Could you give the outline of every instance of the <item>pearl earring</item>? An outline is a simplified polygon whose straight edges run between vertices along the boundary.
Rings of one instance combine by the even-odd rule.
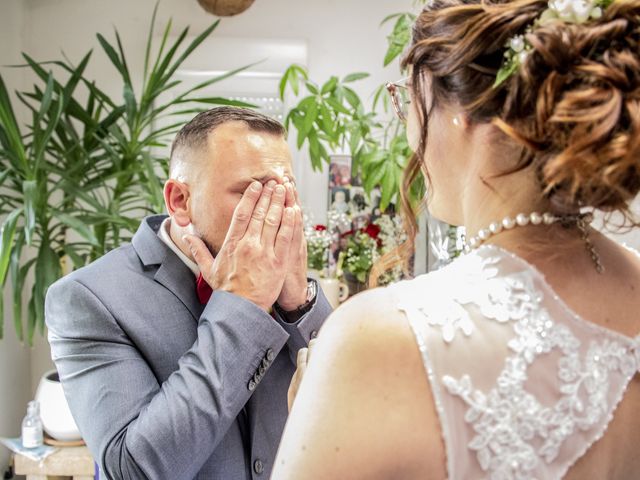
[[[453,124],[456,126],[460,126],[461,123],[459,117],[457,116],[456,115],[453,119]]]

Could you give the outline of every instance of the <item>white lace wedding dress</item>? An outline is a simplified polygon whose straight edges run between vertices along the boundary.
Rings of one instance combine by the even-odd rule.
[[[555,293],[536,269],[518,257],[496,246],[483,246],[440,270],[390,287],[400,309],[406,313],[419,345],[439,416],[447,457],[448,479],[559,479],[604,433],[631,380],[640,369],[640,336],[632,338],[589,322],[576,315]]]

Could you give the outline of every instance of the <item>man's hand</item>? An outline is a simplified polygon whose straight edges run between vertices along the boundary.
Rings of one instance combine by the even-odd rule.
[[[297,367],[288,390],[288,408],[290,412],[307,367],[310,357],[311,350],[318,339],[312,339],[309,343],[308,348],[302,348],[298,351],[297,360]]]
[[[289,254],[296,225],[296,213],[292,207],[285,207],[286,189],[283,185],[276,185],[276,181],[270,181],[264,187],[257,181],[248,187],[236,208],[225,240],[215,260],[202,240],[192,235],[184,236],[204,278],[213,290],[220,290],[233,293],[254,303],[266,311],[270,309],[280,294],[288,266]]]
[[[278,297],[277,302],[281,309],[285,311],[292,311],[307,302],[307,248],[304,230],[302,211],[297,191],[293,183],[285,179],[284,185],[287,193],[285,207],[294,209],[295,215],[295,225],[293,231],[293,236],[288,261],[289,267],[283,283],[282,289]]]

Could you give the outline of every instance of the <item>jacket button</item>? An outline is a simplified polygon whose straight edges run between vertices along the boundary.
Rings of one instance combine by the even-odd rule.
[[[253,380],[255,379],[251,379],[248,384],[248,390],[251,391],[255,390],[257,383]]]
[[[254,468],[254,472],[257,474],[262,474],[264,471],[264,467],[263,463],[260,459],[256,459],[253,466]]]
[[[318,331],[316,330],[312,330],[310,334],[310,338],[313,339],[317,338],[318,334]]]
[[[275,356],[274,350],[270,348],[266,351],[266,354],[265,358],[270,362],[274,360]]]
[[[265,358],[264,357],[261,363],[261,366],[265,368],[269,367],[271,364],[272,363]]]

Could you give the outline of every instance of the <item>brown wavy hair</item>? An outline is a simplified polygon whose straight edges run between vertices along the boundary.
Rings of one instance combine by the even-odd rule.
[[[522,154],[508,174],[529,167],[536,169],[543,194],[560,210],[574,210],[583,207],[622,212],[628,226],[640,226],[628,206],[640,190],[640,0],[617,0],[604,11],[602,17],[580,25],[555,21],[525,32],[548,6],[547,0],[521,0],[502,2],[467,0],[434,0],[420,14],[414,26],[412,45],[403,60],[403,67],[412,66],[411,78],[413,98],[423,122],[419,148],[406,167],[401,194],[403,214],[411,237],[416,233],[416,211],[406,198],[409,187],[419,175],[427,142],[428,113],[424,90],[429,88],[433,100],[431,108],[446,104],[460,106],[474,123],[491,123],[522,148]],[[523,33],[533,49],[526,60],[506,82],[494,89],[496,74],[501,65],[508,39]],[[414,243],[410,240],[404,249],[412,249]],[[429,87],[425,83],[425,75],[430,79]]]

